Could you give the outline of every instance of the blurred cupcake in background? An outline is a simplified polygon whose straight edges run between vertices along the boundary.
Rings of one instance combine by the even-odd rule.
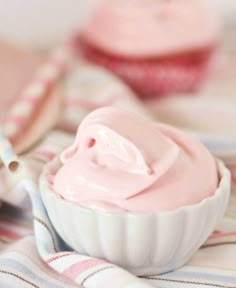
[[[101,65],[113,71],[123,79],[143,98],[159,97],[174,92],[195,91],[207,76],[210,61],[219,42],[219,25],[215,13],[210,11],[200,0],[135,0],[130,1],[122,0],[117,1],[101,0],[99,4],[87,22],[77,40],[79,44],[81,54],[88,60]]]

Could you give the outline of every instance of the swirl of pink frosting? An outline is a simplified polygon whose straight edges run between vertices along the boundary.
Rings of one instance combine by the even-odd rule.
[[[107,209],[138,212],[172,210],[182,206],[194,204],[214,194],[218,184],[218,175],[215,160],[203,145],[184,133],[170,126],[152,122],[132,113],[117,108],[105,107],[94,111],[85,118],[78,130],[75,142],[61,154],[61,160],[63,164],[55,176],[53,182],[53,189],[65,199],[90,207],[99,207]]]
[[[107,53],[124,57],[158,57],[196,50],[203,47],[211,47],[217,44],[219,37],[219,27],[216,15],[205,6],[202,0],[121,0],[117,1],[105,0],[100,0],[100,4],[84,27],[82,33],[82,38],[95,47]]]

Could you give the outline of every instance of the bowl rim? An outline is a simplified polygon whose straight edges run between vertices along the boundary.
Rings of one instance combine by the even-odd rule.
[[[39,178],[39,188],[42,199],[46,207],[45,201],[45,192],[49,196],[54,198],[54,200],[65,206],[66,205],[70,207],[74,210],[75,209],[84,213],[94,213],[105,216],[128,217],[142,217],[144,216],[149,217],[153,215],[164,216],[174,214],[172,215],[176,215],[185,211],[200,209],[201,208],[208,205],[212,201],[216,200],[220,197],[227,193],[227,198],[229,198],[231,183],[231,174],[229,170],[222,161],[216,158],[217,169],[220,176],[219,184],[214,194],[201,200],[200,202],[194,204],[181,206],[176,209],[172,210],[153,211],[147,212],[141,212],[119,211],[113,211],[87,207],[63,198],[57,193],[51,189],[49,181],[45,177],[49,175],[52,168],[61,163],[58,155],[50,161],[45,165]]]

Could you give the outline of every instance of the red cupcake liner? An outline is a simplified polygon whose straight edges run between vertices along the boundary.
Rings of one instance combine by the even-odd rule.
[[[143,59],[134,59],[122,58],[106,54],[95,48],[84,40],[80,39],[79,42],[80,52],[84,58],[91,62],[102,66],[108,69],[117,75],[122,79],[142,98],[149,98],[160,97],[171,93],[190,92],[196,91],[201,85],[204,80],[205,80],[209,70],[209,61],[214,51],[214,47],[206,47],[199,51],[192,52],[172,56],[168,56],[156,59],[157,58]]]

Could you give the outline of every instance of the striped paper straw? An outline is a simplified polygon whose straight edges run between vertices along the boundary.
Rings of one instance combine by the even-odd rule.
[[[0,132],[0,157],[3,163],[7,168],[10,172],[14,173],[18,171],[20,167],[20,162],[10,142],[1,130]]]
[[[33,81],[26,87],[19,96],[15,104],[11,108],[3,122],[3,130],[6,135],[11,141],[14,145],[16,141],[23,131],[27,129],[35,115],[39,114],[41,108],[48,97],[50,97],[52,91],[58,81],[64,74],[70,61],[72,53],[72,43],[67,43],[60,47],[53,52],[47,63],[44,63],[39,69],[35,76]]]

